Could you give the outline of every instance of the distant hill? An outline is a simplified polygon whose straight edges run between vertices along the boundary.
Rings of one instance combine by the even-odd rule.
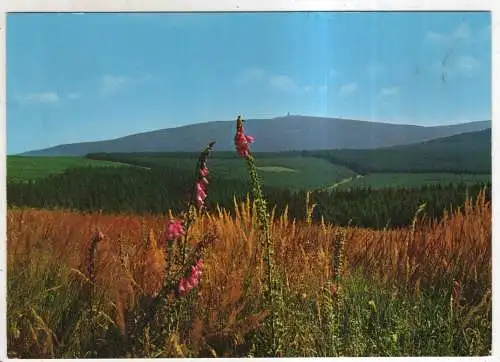
[[[428,127],[409,125],[401,125],[344,119],[298,116],[288,116],[279,118],[246,120],[247,133],[257,138],[257,142],[252,146],[252,150],[264,152],[278,152],[294,150],[351,149],[370,149],[415,143],[458,134],[482,130],[491,127],[491,121],[481,121],[452,125]],[[111,140],[60,145],[46,149],[30,151],[22,154],[28,156],[82,156],[89,153],[146,152],[188,152],[199,151],[211,140],[217,141],[217,151],[232,150],[235,125],[235,121],[214,121],[136,134]]]
[[[303,155],[324,158],[335,164],[343,165],[359,173],[396,172],[437,172],[490,174],[492,158],[491,153],[491,128],[481,131],[464,133],[456,135],[413,144],[374,149],[311,151],[304,152]]]

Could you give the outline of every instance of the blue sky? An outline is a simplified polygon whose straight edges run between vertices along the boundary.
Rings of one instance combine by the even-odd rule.
[[[281,116],[287,113],[426,125],[446,124],[491,118],[491,18],[489,13],[421,13],[305,13],[51,14],[10,14],[7,18],[7,153],[11,154],[67,143],[115,138],[135,133],[199,122],[234,119],[240,113],[246,118],[264,118]]]

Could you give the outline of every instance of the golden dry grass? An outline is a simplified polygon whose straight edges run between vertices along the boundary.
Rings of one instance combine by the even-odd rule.
[[[91,238],[97,227],[106,236],[98,245],[96,261],[96,284],[113,306],[115,322],[124,329],[123,308],[133,303],[138,294],[154,295],[160,288],[164,274],[165,253],[163,247],[164,218],[149,216],[144,217],[117,215],[89,214],[29,209],[8,209],[8,270],[9,278],[28,266],[36,268],[41,274],[56,263],[86,274],[86,260]],[[419,293],[423,290],[451,286],[455,279],[463,288],[462,294],[470,304],[476,303],[491,289],[491,205],[481,195],[475,204],[470,203],[439,221],[419,220],[413,228],[380,231],[353,227],[345,228],[346,273],[359,269],[376,280],[401,292]],[[196,302],[196,309],[204,311],[192,326],[191,341],[202,350],[202,338],[209,339],[212,334],[232,331],[234,335],[243,336],[250,326],[255,327],[265,314],[255,304],[255,300],[244,295],[261,295],[260,275],[264,269],[261,260],[256,253],[259,243],[254,209],[248,201],[238,205],[235,218],[222,209],[197,219],[190,232],[193,245],[209,232],[217,234],[217,240],[206,253],[204,273]],[[333,243],[338,227],[333,225],[316,225],[289,220],[286,214],[272,217],[271,231],[275,244],[275,262],[283,273],[285,291],[292,295],[302,296],[320,289],[332,278],[332,261]],[[250,280],[249,289],[245,292],[244,280]],[[173,346],[180,347],[173,336]]]

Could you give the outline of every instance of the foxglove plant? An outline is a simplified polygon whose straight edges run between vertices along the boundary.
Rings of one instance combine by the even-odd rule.
[[[273,242],[270,234],[269,221],[269,217],[266,200],[264,198],[254,159],[248,146],[255,141],[254,137],[245,134],[243,122],[244,122],[240,115],[237,117],[236,134],[234,140],[236,151],[242,157],[246,158],[249,170],[252,194],[255,200],[259,225],[264,235],[263,243],[263,247],[265,250],[266,273],[268,280],[268,286],[271,285],[273,249]]]
[[[207,178],[209,172],[207,162],[208,157],[213,150],[214,142],[210,142],[200,155],[197,163],[195,180],[193,192],[190,199],[187,204],[187,212],[183,212],[181,220],[170,218],[167,222],[165,236],[166,242],[168,249],[167,274],[171,272],[173,245],[174,241],[178,241],[182,268],[186,268],[186,248],[188,237],[188,232],[190,227],[194,222],[198,212],[206,209],[205,201],[207,197],[208,187],[209,182]]]
[[[187,215],[185,212],[184,225],[185,233],[182,245],[182,266],[185,267],[186,259],[186,248],[189,229],[196,219],[198,212],[202,212],[206,210],[206,205],[205,201],[208,195],[207,196],[209,182],[207,178],[209,173],[207,161],[213,149],[215,141],[211,141],[201,153],[199,157],[196,169],[196,179],[193,193],[187,207]]]
[[[211,142],[200,155],[196,170],[196,180],[194,186],[193,193],[187,205],[187,212],[183,212],[181,219],[176,219],[171,216],[167,219],[164,236],[167,246],[167,268],[163,285],[160,291],[153,300],[145,317],[144,321],[144,325],[148,324],[162,305],[162,302],[166,303],[167,295],[173,292],[178,296],[184,296],[192,289],[199,285],[203,266],[202,251],[213,238],[209,237],[199,242],[192,252],[191,258],[187,258],[187,250],[186,250],[189,228],[195,221],[198,211],[203,211],[206,207],[205,203],[209,183],[207,179],[208,173],[207,159],[213,150],[213,146],[216,142]],[[172,270],[172,255],[176,254],[174,249],[181,255],[177,260],[178,266],[177,270]],[[196,262],[187,269],[188,262],[196,257]],[[174,243],[177,241],[177,248],[174,248]]]
[[[244,120],[238,115],[236,122],[236,133],[234,139],[235,146],[237,154],[246,159],[249,170],[251,189],[256,205],[257,217],[258,222],[263,235],[261,246],[264,250],[264,257],[266,279],[264,295],[268,306],[271,310],[270,316],[271,322],[272,345],[271,353],[276,356],[281,354],[281,343],[279,333],[280,321],[276,312],[276,308],[279,307],[282,301],[278,292],[273,268],[274,258],[274,244],[270,233],[269,216],[266,200],[263,195],[261,184],[257,171],[255,160],[250,151],[249,145],[255,142],[255,138],[246,134],[244,127]]]

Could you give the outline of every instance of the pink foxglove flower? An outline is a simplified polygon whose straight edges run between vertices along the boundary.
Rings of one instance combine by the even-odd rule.
[[[170,219],[172,220],[168,220],[167,224],[166,239],[169,240],[174,240],[181,236],[185,235],[185,232],[184,227],[181,220],[180,220]]]
[[[179,289],[180,294],[184,295],[185,294],[189,291],[192,287],[189,283],[185,278],[182,278],[179,283],[178,289]]]
[[[189,276],[182,278],[179,282],[178,286],[178,290],[181,295],[185,295],[192,289],[199,285],[202,273],[203,263],[200,258],[191,268]]]
[[[197,207],[200,208],[204,205],[205,200],[207,196],[206,191],[206,185],[205,183],[201,181],[197,181],[196,184],[196,194],[195,198],[197,203]]]
[[[236,134],[234,138],[235,147],[238,154],[243,157],[247,157],[249,154],[249,145],[255,141],[255,138],[251,136],[245,134],[243,124],[243,122],[239,116],[237,122],[237,127]]]
[[[192,274],[191,275],[188,280],[189,283],[193,288],[197,286],[199,282],[199,280],[197,276],[198,275]]]
[[[209,172],[207,167],[205,166],[204,166],[200,168],[200,174],[202,177],[206,177],[207,176]]]
[[[213,149],[212,148],[215,143],[213,140],[201,154],[198,163],[197,178],[194,191],[194,200],[196,203],[198,209],[201,209],[205,204],[205,200],[207,197],[207,190],[209,183],[207,178],[209,171],[207,165],[207,159],[210,153]]]

